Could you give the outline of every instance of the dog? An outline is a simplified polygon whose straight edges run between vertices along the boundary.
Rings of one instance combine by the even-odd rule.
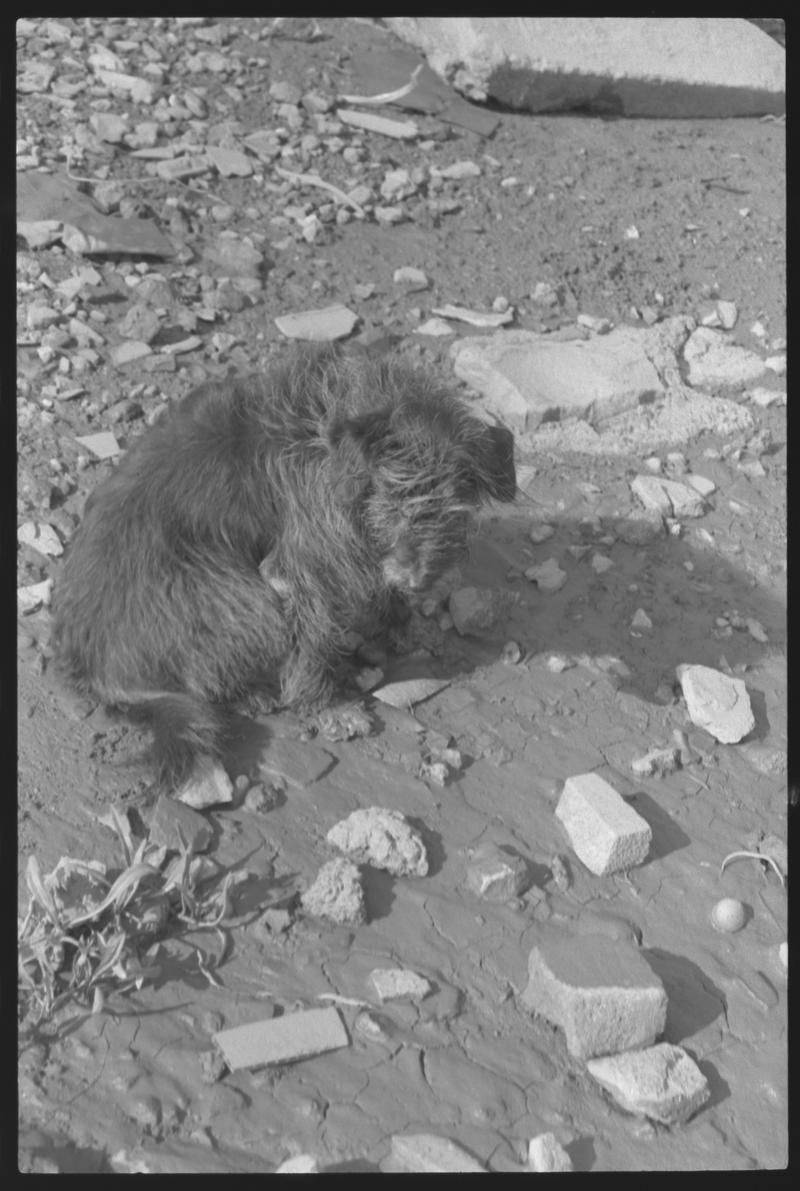
[[[157,783],[172,790],[186,781],[199,755],[221,756],[231,703],[276,682],[284,705],[306,711],[324,706],[334,692],[336,671],[359,623],[385,621],[393,596],[423,591],[464,553],[473,512],[487,500],[513,501],[516,490],[512,433],[475,418],[463,402],[424,371],[394,359],[377,360],[330,346],[296,349],[257,376],[205,383],[162,414],[91,496],[66,557],[54,602],[54,652],[59,669],[71,686],[152,727]]]

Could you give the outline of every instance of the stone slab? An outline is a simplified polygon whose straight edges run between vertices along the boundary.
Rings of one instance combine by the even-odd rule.
[[[744,19],[695,17],[640,17],[397,17],[385,19],[397,36],[424,53],[433,71],[467,97],[481,102],[489,98],[516,109],[537,112],[565,111],[580,107],[618,116],[673,118],[749,116],[784,112],[786,61],[784,48]]]
[[[614,1098],[621,1107],[632,1113],[645,1116],[667,1125],[687,1120],[709,1099],[710,1091],[707,1081],[694,1061],[681,1047],[666,1042],[650,1048],[591,1060],[586,1064],[590,1073]]]
[[[338,1011],[334,1006],[321,1009],[305,1010],[220,1031],[213,1035],[213,1040],[220,1049],[231,1071],[294,1061],[348,1046],[350,1042]]]

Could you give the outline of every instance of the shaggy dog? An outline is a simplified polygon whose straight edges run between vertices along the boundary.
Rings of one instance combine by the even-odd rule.
[[[399,362],[376,361],[328,347],[297,350],[259,376],[203,384],[170,409],[132,446],[111,476],[94,491],[67,556],[54,607],[54,638],[58,665],[74,687],[153,726],[158,782],[172,788],[186,779],[198,754],[220,756],[227,719],[224,706],[275,681],[285,706],[317,708],[331,696],[337,666],[357,625],[386,615],[392,593],[422,591],[464,552],[472,512],[485,499],[514,500],[513,435],[503,428],[488,427],[426,373]]]

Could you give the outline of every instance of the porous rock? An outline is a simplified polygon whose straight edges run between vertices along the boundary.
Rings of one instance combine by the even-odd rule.
[[[425,876],[428,871],[428,859],[422,839],[399,811],[377,807],[359,809],[332,827],[326,837],[328,842],[361,863],[367,863],[398,876]]]

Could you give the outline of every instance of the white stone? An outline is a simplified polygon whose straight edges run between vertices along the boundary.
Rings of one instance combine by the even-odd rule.
[[[652,621],[643,608],[638,608],[632,617],[631,624],[632,629],[647,632],[651,631],[653,627]]]
[[[473,177],[477,177],[481,175],[481,168],[476,162],[468,160],[462,160],[441,168],[431,167],[431,176],[440,176],[445,178],[458,180]]]
[[[405,969],[374,969],[370,974],[370,978],[376,993],[381,1002],[392,999],[407,998],[416,1001],[422,1000],[431,990],[430,982],[413,971]]]
[[[405,266],[396,269],[393,275],[393,280],[395,284],[402,285],[409,288],[414,292],[418,290],[429,288],[430,282],[426,274],[421,270],[417,268],[409,266]]]
[[[336,117],[343,123],[351,126],[397,139],[413,139],[419,135],[419,126],[412,121],[397,121],[369,112],[340,108],[336,111]]]
[[[683,664],[677,667],[676,671],[692,722],[707,731],[722,743],[735,743],[743,739],[756,726],[744,680],[733,678],[706,666]]]
[[[544,523],[543,524],[535,525],[530,529],[529,534],[530,540],[536,544],[540,544],[549,539],[555,534],[555,526]]]
[[[705,513],[705,506],[701,495],[696,487],[681,481],[670,480],[660,476],[640,474],[631,483],[631,490],[646,508],[663,516],[688,517],[696,517]]]
[[[454,329],[443,319],[434,317],[428,320],[415,329],[415,333],[438,337],[451,335],[455,333]]]
[[[32,612],[41,605],[46,606],[50,604],[53,582],[51,577],[41,582],[17,588],[17,601],[18,609],[23,615]]]
[[[459,1172],[470,1173],[485,1172],[483,1166],[451,1140],[434,1135],[422,1134],[393,1136],[391,1140],[391,1154],[396,1163],[408,1171],[418,1173],[438,1173]]]
[[[53,527],[46,523],[25,522],[18,528],[17,535],[18,542],[23,545],[30,545],[46,556],[57,557],[63,553],[63,545],[58,535]]]
[[[175,798],[196,810],[233,801],[233,785],[229,776],[222,766],[209,757],[202,756],[196,761],[192,772],[186,782],[175,794]]]
[[[90,435],[76,437],[76,442],[85,447],[98,458],[103,459],[112,458],[120,454],[121,449],[113,433],[105,431]]]
[[[541,564],[527,568],[524,573],[526,578],[535,583],[541,591],[551,593],[560,589],[566,581],[567,573],[560,568],[556,559],[550,558]]]
[[[716,304],[716,309],[719,316],[720,323],[725,330],[730,330],[735,327],[738,317],[738,308],[734,302],[722,300],[718,300]]]
[[[680,1047],[665,1042],[643,1050],[630,1051],[613,1056],[590,1059],[587,1063],[588,1072],[610,1093],[623,1109],[632,1113],[645,1116],[667,1125],[686,1120],[710,1097],[710,1090],[707,1081],[691,1057]]]
[[[487,96],[513,108],[549,112],[587,106],[625,116],[675,118],[778,114],[784,111],[786,56],[783,48],[744,19],[693,17],[541,17],[387,17],[387,23],[400,38],[424,51],[433,70],[471,98],[482,102]]]
[[[596,553],[592,556],[591,563],[592,569],[598,574],[604,574],[614,565],[613,560],[606,556],[600,553]]]
[[[353,329],[358,321],[358,315],[340,303],[324,308],[292,313],[274,318],[277,328],[288,338],[309,341],[331,341],[346,337]]]
[[[766,363],[755,353],[732,342],[728,334],[705,327],[698,327],[690,336],[684,348],[684,358],[689,367],[688,378],[690,385],[703,388],[741,387],[763,375]]]
[[[277,1167],[274,1173],[279,1174],[300,1174],[319,1173],[319,1168],[317,1160],[314,1156],[307,1154],[300,1154],[285,1160]]]
[[[781,376],[785,375],[787,368],[787,357],[785,353],[768,357],[764,362],[765,367],[777,375]]]
[[[711,480],[701,475],[693,474],[689,474],[686,478],[686,483],[690,484],[703,498],[710,496],[716,489],[716,484]]]
[[[573,1170],[572,1160],[551,1131],[540,1135],[530,1140],[528,1150],[528,1162],[533,1171],[540,1173],[569,1172]]]
[[[678,749],[674,748],[656,749],[650,751],[642,757],[631,761],[630,768],[635,775],[640,777],[651,776],[657,773],[661,775],[672,772],[678,767],[680,755]]]
[[[396,708],[407,708],[429,698],[449,685],[449,679],[420,678],[400,681],[386,685],[377,689],[372,692],[373,696],[383,702]]]

